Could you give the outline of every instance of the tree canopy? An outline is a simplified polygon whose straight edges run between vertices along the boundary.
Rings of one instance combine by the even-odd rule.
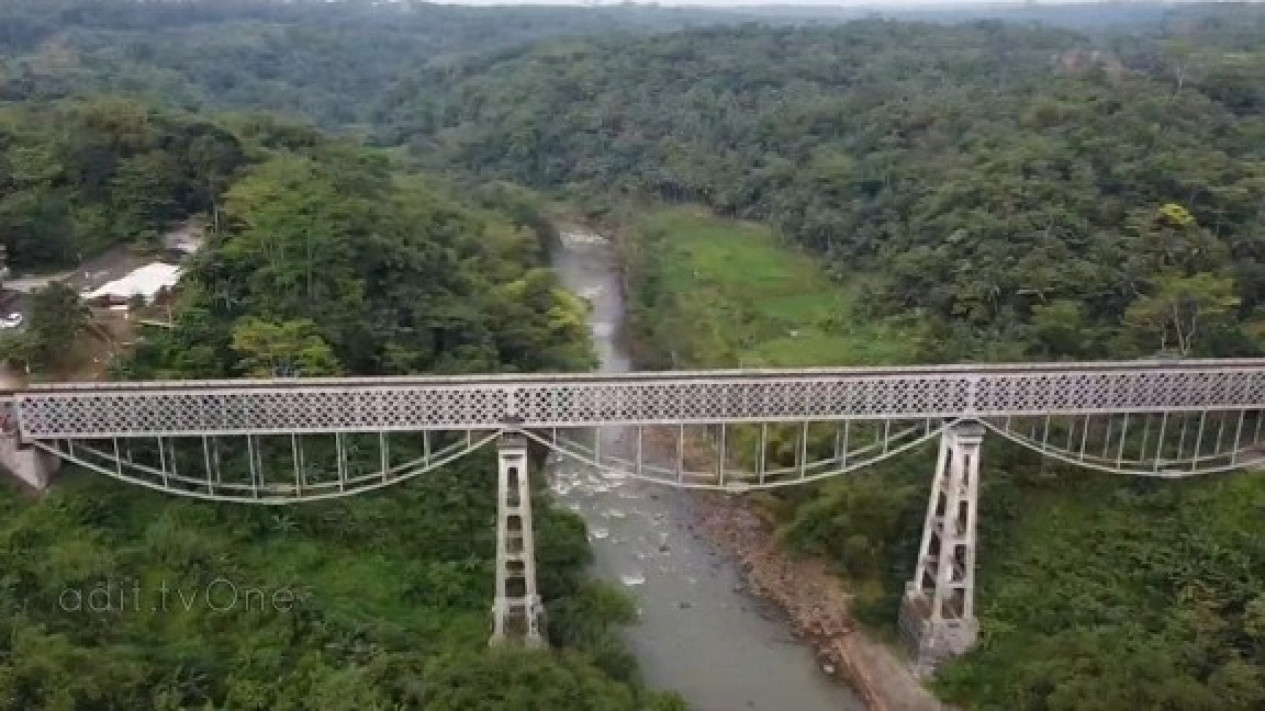
[[[847,24],[844,11],[722,13],[658,8],[460,8],[413,2],[13,0],[0,8],[0,241],[16,271],[61,268],[118,245],[150,250],[170,222],[206,214],[210,244],[189,266],[170,331],[148,335],[114,375],[153,378],[569,370],[591,366],[582,301],[561,291],[541,258],[551,229],[531,189],[582,202],[619,228],[642,363],[704,367],[766,362],[826,365],[873,360],[1066,359],[1262,355],[1265,343],[1265,13],[1253,6],[1017,8],[1011,22],[926,11],[921,23],[871,17]],[[485,652],[493,506],[488,462],[475,459],[378,496],[276,512],[167,500],[73,474],[42,502],[1,498],[0,704],[12,708],[388,708],[676,708],[640,689],[611,626],[630,619],[626,600],[581,578],[587,554],[582,523],[540,500],[541,575],[558,656]],[[991,443],[984,482],[979,602],[985,638],[979,650],[945,671],[936,688],[947,698],[982,709],[1259,708],[1265,701],[1260,517],[1265,491],[1257,476],[1171,485],[1077,475]],[[928,462],[915,460],[774,499],[786,545],[832,559],[857,587],[855,614],[874,625],[890,623],[917,542]],[[110,581],[200,589],[219,577],[297,594],[297,608],[223,617],[204,608],[160,615],[101,614],[59,606],[61,593]],[[9,345],[37,367],[56,360],[66,337],[84,326],[71,292],[51,288],[32,297],[29,332]],[[639,218],[665,203],[701,204],[724,217],[763,223],[704,229],[680,219],[640,230]],[[774,432],[774,456],[793,457],[791,440]]]
[[[541,499],[534,506],[550,637],[564,652],[487,651],[495,542],[495,463],[483,452],[438,473],[369,497],[277,510],[174,499],[80,472],[64,472],[52,492],[36,503],[12,492],[0,498],[0,558],[7,580],[1,588],[0,707],[9,708],[447,708],[667,709],[677,702],[637,687],[635,667],[611,627],[630,619],[626,604],[598,604],[614,595],[582,575],[589,556],[581,520]],[[117,378],[165,378],[351,375],[510,370],[571,370],[589,368],[592,358],[582,302],[563,291],[541,261],[543,235],[521,223],[545,224],[530,204],[484,195],[480,206],[455,199],[436,180],[399,170],[381,153],[275,118],[197,119],[105,99],[14,110],[34,138],[13,152],[29,159],[18,173],[45,181],[23,185],[38,199],[61,195],[68,223],[83,205],[134,222],[116,232],[121,242],[181,211],[215,210],[206,246],[189,264],[174,307],[174,328],[147,336],[113,368]],[[76,140],[98,140],[102,165],[126,165],[130,155],[147,155],[147,165],[201,166],[183,140],[191,126],[230,149],[232,170],[201,172],[157,186],[148,168],[77,180],[78,170],[31,159],[42,149],[62,156],[61,134],[41,125],[36,116],[64,117],[90,129]],[[86,310],[74,289],[56,283],[31,296],[23,351],[38,369],[56,360],[86,326]],[[400,437],[391,443],[397,457],[422,452],[419,438]],[[30,233],[18,230],[14,252],[22,254]]]
[[[977,355],[983,341],[1022,343],[1008,357],[1139,357],[1167,348],[1191,355],[1257,354],[1260,346],[1235,326],[1260,320],[1265,184],[1261,113],[1253,110],[1257,90],[1227,80],[1225,72],[1254,75],[1265,63],[1259,47],[1236,52],[1245,23],[1263,34],[1261,14],[1245,11],[1201,25],[1196,35],[1203,48],[1179,82],[1170,75],[1175,51],[1159,39],[1116,54],[1098,48],[1111,43],[1061,30],[987,22],[953,28],[882,21],[854,22],[838,28],[714,28],[651,36],[547,43],[463,72],[422,71],[402,96],[396,136],[436,165],[456,165],[481,176],[506,178],[548,189],[609,190],[673,201],[706,203],[721,214],[773,223],[787,238],[816,252],[838,273],[872,272],[877,309],[889,313],[916,311],[937,327],[924,358],[949,361]],[[1059,330],[1051,320],[1071,313],[1052,305],[1075,302],[1079,339],[1047,338]],[[1178,299],[1184,314],[1165,326],[1144,315]]]
[[[1262,237],[1265,233],[1265,119],[1260,109],[1265,17],[1258,7],[1179,15],[1162,29],[1096,38],[1062,30],[983,23],[951,28],[871,20],[833,28],[713,28],[647,37],[548,42],[454,73],[421,72],[400,95],[394,135],[427,163],[579,197],[632,235],[624,244],[634,331],[644,362],[659,367],[734,367],[771,356],[802,365],[856,364],[854,331],[901,342],[862,350],[895,359],[945,361],[1262,355]],[[1074,472],[992,442],[984,460],[978,598],[984,636],[979,650],[945,670],[936,687],[946,699],[980,709],[1258,708],[1265,698],[1265,656],[1255,631],[1265,559],[1258,516],[1265,490],[1259,475],[1182,483],[1126,481]],[[833,560],[857,590],[855,613],[871,625],[891,626],[918,545],[930,460],[912,459],[806,491],[786,491],[772,501],[786,545]],[[781,242],[813,256],[842,298],[786,264],[792,257],[749,243],[749,223],[645,218],[662,202],[703,203],[720,215],[773,225]],[[792,465],[797,433],[774,430],[773,455]]]

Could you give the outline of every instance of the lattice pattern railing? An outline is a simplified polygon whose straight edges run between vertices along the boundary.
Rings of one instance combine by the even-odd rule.
[[[930,419],[1260,408],[1265,404],[1265,360],[1107,363],[791,371],[709,372],[657,374],[322,380],[123,383],[34,387],[12,395],[12,419],[23,440],[94,439],[118,437],[417,431],[426,430],[575,427],[693,423],[745,423],[859,419]]]

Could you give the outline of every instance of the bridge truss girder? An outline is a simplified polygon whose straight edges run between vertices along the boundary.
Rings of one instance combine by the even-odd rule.
[[[504,433],[517,433],[560,456],[578,460],[615,477],[628,477],[677,488],[740,492],[806,484],[864,469],[926,444],[955,422],[975,422],[1014,444],[1065,464],[1116,474],[1165,478],[1182,478],[1257,466],[1265,455],[1261,440],[1265,412],[1234,409],[1192,411],[988,418],[771,422],[757,424],[683,423],[622,427],[527,429],[515,427],[439,431],[268,435],[82,438],[24,443],[69,462],[131,484],[184,496],[222,501],[278,505],[348,496],[393,485],[458,460],[492,444]]]
[[[745,491],[806,484],[870,467],[938,438],[940,449],[920,549],[900,617],[923,671],[973,646],[979,628],[974,613],[975,530],[978,513],[980,443],[986,431],[1052,460],[1108,473],[1165,478],[1181,478],[1261,466],[1265,399],[1265,362],[1090,364],[857,371],[498,378],[87,385],[31,388],[0,399],[6,434],[0,453],[35,449],[131,484],[202,499],[276,505],[348,496],[400,483],[498,443],[498,562],[492,642],[516,635],[540,644],[543,620],[535,578],[525,451],[529,441],[608,473],[678,488]]]

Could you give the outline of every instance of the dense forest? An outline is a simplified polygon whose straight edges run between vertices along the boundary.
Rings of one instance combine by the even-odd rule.
[[[102,89],[153,96],[184,107],[264,109],[303,116],[325,128],[345,128],[377,121],[379,101],[392,85],[426,66],[438,69],[491,52],[512,50],[546,37],[603,33],[644,33],[740,19],[738,15],[670,8],[477,8],[413,2],[386,4],[369,0],[297,0],[206,0],[187,2],[86,2],[82,0],[8,0],[0,10],[0,100],[54,98]]]
[[[955,29],[874,22],[832,30],[718,29],[641,40],[545,46],[452,83],[441,102],[421,103],[409,136],[415,151],[474,171],[589,196],[593,217],[626,227],[634,335],[651,366],[819,365],[885,362],[1261,354],[1260,239],[1265,232],[1265,163],[1262,159],[1265,13],[1232,14],[1136,35],[1091,38],[1059,31],[988,24]],[[1265,702],[1265,640],[1261,632],[1264,484],[1258,474],[1169,485],[1074,472],[993,441],[984,453],[979,591],[984,640],[975,652],[942,672],[935,686],[949,700],[986,709],[1255,709]],[[848,479],[767,499],[787,546],[834,560],[856,589],[855,614],[880,629],[890,628],[914,557],[932,461],[915,457]],[[648,210],[653,201],[698,202],[748,222],[706,220],[688,212]],[[784,465],[794,461],[795,432],[783,436]],[[831,286],[802,264],[805,255],[836,283]],[[766,241],[750,219],[774,227]]]
[[[582,205],[625,239],[634,327],[644,367],[1251,355],[1265,353],[1265,15],[1251,5],[1109,8],[1085,23],[1048,11],[1046,25],[985,21],[936,24],[761,10],[748,16],[653,8],[489,9],[364,2],[115,2],[14,0],[0,7],[0,239],[16,269],[58,268],[120,243],[147,250],[171,221],[206,214],[212,239],[187,278],[172,331],[148,338],[115,372],[121,378],[581,369],[590,366],[581,303],[560,291],[540,257],[550,229],[531,190]],[[587,554],[580,522],[539,502],[553,657],[484,652],[492,543],[488,463],[474,461],[380,496],[277,513],[177,502],[72,475],[42,503],[4,498],[6,643],[0,683],[8,707],[215,707],[642,708],[676,703],[641,691],[611,626],[631,616],[626,600],[580,577]],[[1253,476],[1162,485],[1077,474],[991,444],[983,498],[980,649],[943,672],[936,688],[950,700],[986,709],[1253,709],[1265,704],[1264,484]],[[913,459],[871,474],[769,499],[788,547],[832,559],[857,588],[857,615],[878,628],[890,624],[919,530],[928,464]],[[107,580],[201,584],[220,576],[264,587],[306,589],[299,611],[243,617],[71,615],[55,606],[57,590]],[[38,365],[56,362],[63,337],[84,327],[72,293],[37,294],[29,336],[2,345]],[[743,225],[699,227],[698,217],[649,219],[666,204],[699,205]],[[794,292],[766,296],[751,276],[777,271]],[[349,136],[335,139],[303,122],[251,112],[280,111]],[[721,286],[709,282],[708,266],[743,272]],[[722,249],[768,234],[739,261]],[[1118,25],[1085,35],[1073,25]],[[812,329],[786,319],[807,312]]]
[[[366,0],[183,0],[139,2],[127,0],[8,0],[0,10],[0,100],[48,99],[102,90],[151,96],[189,109],[264,109],[302,116],[326,129],[356,129],[371,135],[394,124],[395,87],[407,92],[423,67],[444,74],[517,54],[536,41],[553,37],[634,36],[698,27],[759,22],[764,25],[832,25],[880,11],[813,7],[705,9],[622,5],[591,7],[464,7],[407,0],[391,3]],[[965,12],[882,11],[888,16],[957,22],[988,16],[1075,26],[1157,22],[1167,11],[1160,5],[1107,3],[1091,7],[987,9]]]
[[[477,457],[385,494],[278,511],[180,501],[86,476],[69,475],[38,505],[11,494],[4,496],[4,663],[0,667],[0,702],[7,708],[385,708],[420,703],[429,708],[641,708],[672,703],[635,688],[635,666],[609,628],[632,614],[626,600],[581,575],[589,554],[579,518],[538,502],[544,594],[559,655],[486,651],[494,542],[493,462]],[[146,338],[118,368],[118,377],[155,378],[578,369],[590,363],[582,304],[559,288],[540,260],[543,221],[503,189],[482,194],[479,205],[457,202],[428,179],[395,170],[384,156],[301,125],[264,117],[223,123],[112,100],[67,103],[7,114],[9,164],[31,200],[57,210],[61,236],[76,249],[100,248],[81,221],[80,208],[137,219],[109,235],[145,235],[146,226],[214,205],[217,216],[209,245],[188,269],[174,328]],[[52,286],[37,295],[27,342],[40,364],[53,364],[87,317],[72,291]],[[221,587],[288,592],[294,606],[218,609],[211,598],[216,579]],[[178,175],[126,170],[136,157],[190,169]],[[107,609],[75,603],[96,589],[113,596]],[[215,160],[190,160],[189,145],[205,145]],[[141,604],[164,607],[129,607],[122,596],[135,588]],[[83,153],[98,167],[88,171],[74,159]],[[80,144],[58,143],[67,129]],[[26,237],[25,222],[8,228]],[[177,593],[196,602],[177,605]]]
[[[425,162],[579,197],[614,228],[626,227],[635,334],[648,367],[856,363],[848,330],[894,339],[888,347],[860,346],[894,360],[937,361],[1261,355],[1265,209],[1265,12],[1235,6],[1211,15],[1179,14],[1163,26],[1129,34],[1089,36],[1058,29],[989,23],[950,27],[868,20],[833,28],[710,28],[649,37],[554,41],[456,73],[423,72],[396,91],[395,137]],[[985,639],[977,652],[943,672],[936,686],[949,699],[982,708],[1258,708],[1265,700],[1259,513],[1265,505],[1265,484],[1249,477],[1164,486],[1073,473],[993,443],[984,497],[981,592]],[[913,460],[813,491],[791,491],[766,503],[780,516],[787,545],[833,559],[859,589],[857,614],[880,628],[891,624],[917,540],[930,462]],[[800,278],[798,294],[772,292],[778,255],[718,247],[716,241],[744,242],[751,227],[713,230],[691,218],[644,219],[655,202],[704,204],[720,215],[772,225],[784,244],[814,256],[847,296],[847,311],[805,308],[812,280]],[[817,320],[787,322],[791,311]]]
[[[927,359],[1138,356],[1160,352],[1228,355],[1257,353],[1257,344],[1237,327],[1260,330],[1255,311],[1265,296],[1263,182],[1265,55],[1243,41],[1247,21],[1263,36],[1262,14],[1254,13],[1198,25],[1187,39],[1128,45],[1119,55],[1096,49],[1088,39],[1065,31],[988,23],[957,28],[869,21],[834,29],[706,29],[639,40],[610,39],[544,45],[465,75],[422,73],[412,93],[401,91],[400,134],[418,153],[477,172],[552,189],[606,190],[709,205],[721,214],[771,222],[789,239],[819,254],[839,274],[873,273],[871,305],[877,314],[920,313],[939,327],[928,341]],[[1202,48],[1221,39],[1220,54]]]
[[[380,495],[278,511],[180,501],[72,472],[37,504],[14,491],[3,496],[4,660],[0,667],[0,704],[7,708],[393,708],[673,708],[677,703],[637,687],[635,664],[611,629],[633,615],[627,599],[582,575],[589,556],[582,522],[541,499],[536,505],[544,595],[556,654],[488,650],[495,503],[492,461],[478,457]],[[47,101],[29,97],[0,105],[0,236],[12,267],[25,271],[69,266],[117,245],[156,252],[160,232],[189,216],[205,216],[209,244],[188,267],[172,328],[148,335],[114,368],[117,378],[154,378],[584,369],[592,363],[582,303],[560,289],[541,259],[550,228],[522,192],[495,186],[458,200],[442,181],[402,170],[385,154],[325,135],[309,125],[258,113],[218,117],[106,92],[108,84]],[[4,356],[53,369],[93,321],[72,290],[54,285],[31,297],[29,329],[3,338]],[[210,598],[215,589],[282,591],[291,605],[229,608]]]
[[[71,265],[119,243],[156,246],[158,233],[174,221],[193,214],[211,212],[231,177],[247,160],[239,140],[221,126],[193,116],[150,111],[117,97],[52,105],[13,105],[0,107],[0,151],[0,237],[7,251],[9,266],[18,271]]]

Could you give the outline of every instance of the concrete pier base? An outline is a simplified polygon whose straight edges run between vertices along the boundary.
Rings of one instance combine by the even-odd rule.
[[[899,629],[902,639],[914,660],[914,675],[921,679],[931,678],[943,663],[969,652],[978,642],[979,627],[977,619],[932,619],[930,602],[922,591],[910,585],[907,589],[899,613]]]

